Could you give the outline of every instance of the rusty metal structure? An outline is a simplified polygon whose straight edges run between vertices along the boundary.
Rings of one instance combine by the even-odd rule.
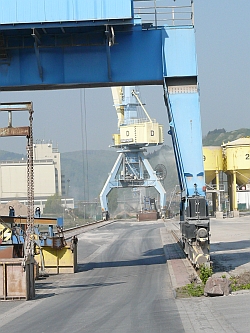
[[[34,242],[34,177],[33,154],[33,132],[32,128],[33,118],[33,102],[21,102],[19,103],[5,103],[0,105],[0,112],[8,112],[8,126],[6,127],[0,128],[0,137],[15,136],[25,136],[27,139],[27,197],[28,201],[27,214],[27,224],[25,240],[24,247],[24,257],[23,266],[27,260],[29,256],[33,256]],[[13,112],[22,112],[24,111],[29,113],[29,126],[21,127],[12,127],[12,116]]]
[[[0,137],[15,136],[23,136],[27,138],[27,203],[27,216],[15,216],[15,208],[9,205],[9,216],[0,216],[0,299],[6,300],[20,298],[29,299],[34,298],[35,293],[33,272],[35,267],[42,272],[49,267],[50,272],[58,274],[62,272],[71,273],[76,271],[77,263],[77,238],[68,243],[66,243],[62,230],[54,236],[53,226],[62,227],[62,220],[54,218],[41,218],[40,213],[40,209],[34,212],[34,174],[33,151],[33,106],[32,102],[23,102],[19,103],[10,103],[0,104],[0,112],[8,112],[8,126],[0,129]],[[29,126],[21,127],[12,127],[12,113],[24,111],[29,112]],[[16,287],[16,294],[12,290],[4,287],[1,293],[1,285],[8,285],[12,279],[16,279],[23,288]],[[47,225],[50,229],[45,233],[39,232],[39,225]],[[9,272],[11,271],[15,272],[15,276]],[[32,263],[32,267],[30,270],[30,263]]]

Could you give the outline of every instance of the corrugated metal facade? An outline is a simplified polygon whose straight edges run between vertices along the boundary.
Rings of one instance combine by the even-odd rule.
[[[52,22],[83,21],[94,20],[121,19],[132,18],[131,4],[132,0],[35,0],[0,0],[0,24],[10,24]]]

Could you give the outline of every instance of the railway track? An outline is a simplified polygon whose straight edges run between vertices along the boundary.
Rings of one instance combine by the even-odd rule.
[[[99,228],[115,222],[117,220],[104,221],[100,220],[102,221],[99,221],[88,223],[84,225],[74,227],[66,229],[63,230],[64,237],[66,240],[78,235],[82,233],[87,232],[96,228]],[[54,234],[59,234],[58,232]]]
[[[183,252],[184,254],[183,247],[180,235],[178,235],[178,231],[172,230],[171,229],[171,234],[172,234],[175,240]]]

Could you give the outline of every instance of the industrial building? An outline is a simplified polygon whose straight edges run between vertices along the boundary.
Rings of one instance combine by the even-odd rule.
[[[64,197],[66,193],[65,184],[65,177],[62,173],[61,168],[60,154],[58,148],[53,146],[51,142],[47,143],[43,141],[37,141],[33,146],[34,170],[34,202],[35,206],[39,206],[42,212],[48,197],[56,194],[60,196]],[[27,200],[27,163],[26,158],[18,161],[0,161],[0,193],[1,203],[5,203],[13,200],[17,200],[25,204]],[[63,198],[62,201],[63,206],[70,208],[74,208],[74,199]]]

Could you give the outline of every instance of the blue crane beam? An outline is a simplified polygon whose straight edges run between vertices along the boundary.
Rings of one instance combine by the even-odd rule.
[[[115,43],[112,47],[106,46],[105,31],[104,27],[101,32],[97,32],[72,34],[61,34],[57,35],[39,34],[39,41],[34,39],[31,35],[21,35],[19,41],[9,39],[9,43],[13,43],[6,49],[10,58],[0,61],[0,84],[1,90],[26,90],[49,89],[83,87],[99,87],[115,85],[152,84],[162,84],[163,80],[162,63],[162,34],[161,30],[154,30],[146,31],[136,28],[129,31],[115,31]],[[34,47],[34,43],[36,43],[39,54],[37,54]],[[43,76],[39,75],[42,68]],[[23,39],[26,44],[22,43]]]

